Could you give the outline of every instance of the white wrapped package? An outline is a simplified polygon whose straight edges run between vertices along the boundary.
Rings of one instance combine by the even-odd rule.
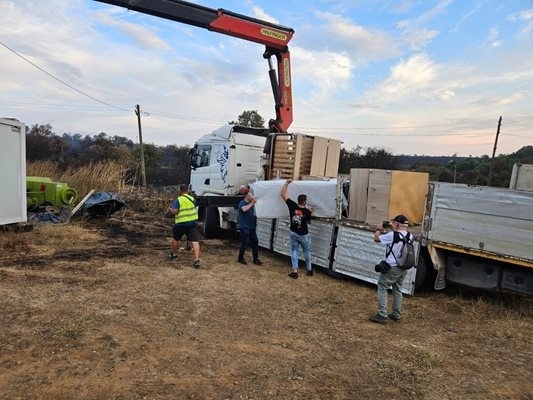
[[[336,207],[336,188],[337,184],[336,179],[328,181],[294,181],[289,184],[287,193],[290,199],[297,203],[297,199],[298,195],[303,194],[307,195],[307,207],[314,209],[313,215],[319,217],[335,217]],[[258,181],[249,185],[253,196],[257,198],[255,206],[256,216],[259,218],[278,218],[289,217],[288,207],[284,202],[280,195],[285,180],[272,180],[268,181]]]

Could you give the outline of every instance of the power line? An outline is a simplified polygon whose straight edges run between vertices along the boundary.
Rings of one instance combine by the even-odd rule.
[[[220,121],[208,120],[204,119],[187,117],[179,116],[174,115],[159,111],[150,111],[150,115],[157,116],[164,118],[181,120],[186,121],[203,123],[210,124],[215,124],[220,125],[225,123],[226,122],[222,123]]]
[[[339,128],[331,128],[309,127],[303,127],[299,126],[296,128],[304,130],[324,130],[322,129],[334,130],[382,130],[411,129],[433,128],[436,127],[444,127],[451,126],[448,124],[435,124],[433,125],[407,126],[380,127],[361,127]]]
[[[386,137],[390,136],[403,137],[425,137],[432,136],[430,137],[447,136],[485,136],[490,133],[473,133],[463,132],[461,133],[431,133],[433,134],[425,133],[414,133],[412,134],[408,133],[393,135],[389,133],[380,133],[382,134],[376,133],[334,133],[335,135],[340,136],[373,136]]]
[[[34,63],[23,56],[13,49],[11,48],[1,41],[0,40],[0,44],[13,53],[22,59],[50,77],[73,90],[81,94],[86,97],[105,105],[119,110],[129,112],[132,111],[121,107],[115,106],[109,103],[105,102],[90,95],[78,89],[58,78],[53,75]]]

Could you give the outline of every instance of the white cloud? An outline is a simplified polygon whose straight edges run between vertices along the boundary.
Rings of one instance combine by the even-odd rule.
[[[526,9],[528,10],[523,10],[519,12],[513,13],[508,16],[507,15],[507,20],[514,21],[522,20],[524,21],[533,20],[533,9]]]
[[[320,52],[316,51],[307,51],[301,48],[293,48],[291,52],[293,56],[293,76],[298,76],[298,82],[305,82],[312,87],[311,92],[314,96],[321,97],[327,97],[333,92],[342,89],[347,86],[352,78],[354,66],[351,60],[346,54],[324,51]]]
[[[376,96],[382,101],[387,102],[400,100],[412,94],[421,95],[432,82],[437,75],[437,69],[434,63],[426,56],[422,54],[417,54],[404,61],[403,60],[391,68],[390,75],[378,88]]]
[[[343,16],[330,13],[318,13],[317,17],[326,23],[318,29],[313,27],[314,35],[307,29],[305,33],[313,37],[317,47],[335,51],[345,51],[348,56],[359,63],[383,59],[398,55],[398,46],[394,39],[385,31],[377,29],[371,29],[357,24],[343,17]]]
[[[526,23],[524,27],[520,32],[519,37],[526,37],[530,36],[533,32],[533,9],[526,9],[528,10],[523,10],[519,12],[508,15],[506,19],[512,22],[518,22],[525,21]]]
[[[433,19],[444,12],[449,5],[454,1],[452,0],[445,0],[439,2],[436,6],[418,16],[399,21],[396,26],[401,32],[402,37],[412,51],[419,51],[425,48],[433,39],[439,35],[438,31],[434,29],[427,29],[426,25]]]
[[[512,93],[511,95],[500,98],[498,102],[499,105],[509,105],[516,102],[521,100],[524,96],[522,93]]]
[[[418,51],[424,49],[431,41],[433,39],[438,36],[439,32],[435,30],[420,29],[415,31],[404,31],[402,34],[403,40],[407,43],[411,50]]]
[[[430,21],[441,14],[446,10],[449,5],[453,4],[453,0],[441,0],[432,8],[418,16],[403,20],[398,23],[398,28],[403,29],[413,30],[426,25]]]
[[[102,13],[101,12],[99,20],[100,23],[109,27],[115,28],[134,40],[141,48],[153,51],[156,50],[167,50],[171,47],[155,33],[152,28],[147,28],[141,25],[131,23],[118,19],[113,15]]]
[[[252,15],[256,18],[265,21],[280,25],[279,24],[279,21],[275,18],[264,11],[264,9],[260,7],[256,6],[252,7]]]

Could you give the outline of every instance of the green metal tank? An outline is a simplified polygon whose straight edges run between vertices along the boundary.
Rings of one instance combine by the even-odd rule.
[[[74,205],[78,199],[78,195],[75,189],[71,188],[67,183],[53,182],[50,178],[44,177],[26,176],[27,207],[46,205],[51,205],[56,207],[60,207],[64,205]]]

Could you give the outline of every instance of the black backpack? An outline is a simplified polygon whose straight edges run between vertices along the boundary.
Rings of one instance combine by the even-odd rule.
[[[398,257],[393,253],[393,256],[397,262],[397,266],[402,269],[409,269],[415,266],[416,260],[416,256],[412,238],[412,236],[408,231],[404,237],[401,236],[399,232],[395,231],[394,233],[393,242],[390,246],[387,256],[392,252],[392,249],[395,243],[403,242],[403,244]]]

